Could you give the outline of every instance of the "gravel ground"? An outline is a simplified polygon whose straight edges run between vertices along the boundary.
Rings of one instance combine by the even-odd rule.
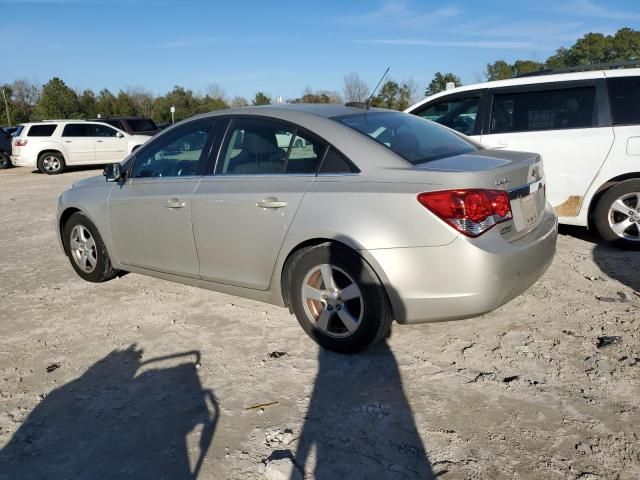
[[[70,183],[100,172],[86,169],[51,177],[16,168],[0,174],[0,479],[76,478],[225,479],[302,479],[521,478],[640,479],[640,253],[613,250],[582,229],[562,229],[556,259],[547,274],[526,293],[489,315],[465,321],[395,328],[386,342],[360,355],[346,357],[318,350],[285,309],[132,274],[104,284],[89,284],[77,277],[57,244],[54,223],[57,195]]]

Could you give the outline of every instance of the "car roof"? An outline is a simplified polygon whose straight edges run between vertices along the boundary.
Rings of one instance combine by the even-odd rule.
[[[555,73],[516,77],[509,79],[484,82],[462,86],[440,92],[436,94],[429,96],[406,109],[405,112],[409,112],[422,105],[430,101],[446,95],[484,89],[514,86],[530,85],[570,81],[595,79],[608,77],[633,76],[640,76],[640,68],[627,68],[623,69],[608,70],[604,69],[581,72]]]
[[[219,110],[195,116],[190,118],[204,118],[212,116],[227,115],[250,115],[282,117],[289,113],[298,113],[312,115],[327,118],[329,119],[335,117],[352,114],[359,114],[368,111],[393,112],[395,111],[378,108],[367,109],[339,104],[301,104],[284,104],[257,106]]]

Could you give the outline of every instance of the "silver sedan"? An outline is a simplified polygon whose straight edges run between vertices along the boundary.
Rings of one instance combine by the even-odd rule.
[[[79,181],[59,196],[58,225],[61,243],[75,271],[86,281],[105,282],[124,272],[138,273],[288,307],[305,331],[324,348],[347,353],[359,351],[387,335],[392,319],[403,324],[461,319],[481,315],[503,305],[524,291],[544,273],[554,257],[558,220],[545,198],[545,181],[541,157],[530,153],[486,150],[454,131],[415,116],[386,110],[332,105],[285,105],[227,110],[195,117],[162,132],[121,163],[106,166],[104,176]]]

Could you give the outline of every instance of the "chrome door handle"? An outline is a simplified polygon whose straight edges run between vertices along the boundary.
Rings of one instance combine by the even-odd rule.
[[[287,202],[285,201],[278,201],[277,198],[273,197],[269,197],[267,198],[266,198],[262,201],[257,203],[256,205],[261,208],[269,208],[273,209],[282,208],[287,206]]]
[[[180,202],[179,200],[174,198],[175,199],[169,199],[166,204],[165,203],[166,208],[175,209],[182,208],[186,206],[186,202]]]
[[[65,140],[65,143],[72,143],[72,141],[70,140]]]
[[[101,140],[96,140],[97,143],[103,143],[103,141]]]

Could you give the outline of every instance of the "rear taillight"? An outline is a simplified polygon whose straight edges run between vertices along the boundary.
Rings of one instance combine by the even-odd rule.
[[[14,142],[14,146],[18,147],[22,147],[27,145],[28,140],[26,139],[15,139]]]
[[[511,219],[512,215],[508,192],[496,190],[465,189],[461,190],[451,190],[420,193],[417,198],[420,203],[457,230],[470,237],[476,237],[482,234],[497,224]]]

